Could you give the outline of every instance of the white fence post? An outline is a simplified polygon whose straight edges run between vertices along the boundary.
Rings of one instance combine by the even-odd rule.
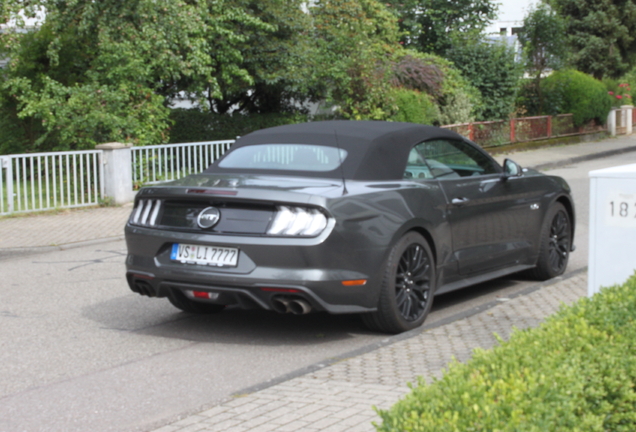
[[[633,133],[632,111],[634,107],[631,105],[624,105],[620,107],[622,108],[625,121],[624,123],[626,130],[625,134],[629,135]]]
[[[607,123],[608,132],[609,132],[611,136],[616,136],[616,120],[617,110],[613,108],[612,108],[608,114]]]
[[[112,199],[115,204],[123,204],[134,200],[134,194],[132,184],[132,144],[114,143],[97,144],[96,149],[103,151],[104,195]]]
[[[6,213],[11,213],[14,211],[13,184],[13,178],[12,159],[9,157],[2,157],[0,160],[0,177],[2,174],[2,169],[6,170],[6,195],[7,206]]]

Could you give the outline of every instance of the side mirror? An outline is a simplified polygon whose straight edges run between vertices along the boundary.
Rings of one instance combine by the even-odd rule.
[[[502,179],[506,180],[511,177],[518,177],[522,175],[522,169],[520,165],[510,159],[504,159]]]

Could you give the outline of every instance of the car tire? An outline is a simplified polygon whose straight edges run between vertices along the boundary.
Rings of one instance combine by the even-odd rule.
[[[225,305],[216,304],[193,301],[186,297],[186,295],[181,291],[177,289],[172,289],[168,295],[168,299],[173,306],[185,312],[200,314],[212,314],[221,312],[225,307]]]
[[[535,268],[530,271],[531,276],[536,279],[541,281],[551,279],[564,273],[568,262],[572,239],[572,235],[570,218],[568,213],[564,206],[560,203],[555,203],[548,211],[544,220],[540,236],[540,247],[538,260]]]
[[[414,329],[422,325],[431,308],[435,284],[435,268],[432,253],[427,241],[419,234],[415,232],[410,232],[400,239],[392,249],[386,262],[377,310],[371,313],[363,314],[362,319],[364,323],[369,329],[387,333],[399,333]]]

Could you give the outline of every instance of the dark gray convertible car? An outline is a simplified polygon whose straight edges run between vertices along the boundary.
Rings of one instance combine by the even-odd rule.
[[[173,182],[141,189],[125,231],[127,246],[127,280],[132,291],[151,297],[167,297],[174,306],[190,313],[215,313],[229,306],[299,314],[317,311],[360,314],[366,325],[373,330],[395,333],[421,326],[431,307],[433,296],[527,269],[538,279],[548,279],[564,273],[572,246],[575,216],[569,185],[561,178],[544,175],[506,159],[503,167],[476,145],[454,132],[430,126],[403,123],[356,121],[327,121],[276,127],[251,133],[237,140],[228,153],[203,172]]]

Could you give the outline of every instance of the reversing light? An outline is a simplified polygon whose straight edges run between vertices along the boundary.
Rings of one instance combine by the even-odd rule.
[[[316,209],[310,209],[298,207],[283,206],[279,206],[273,221],[267,233],[271,235],[292,236],[316,236],[326,228],[327,224],[327,218],[323,213]]]
[[[218,293],[203,291],[192,290],[187,292],[194,298],[201,299],[217,300],[219,296],[219,293]]]

